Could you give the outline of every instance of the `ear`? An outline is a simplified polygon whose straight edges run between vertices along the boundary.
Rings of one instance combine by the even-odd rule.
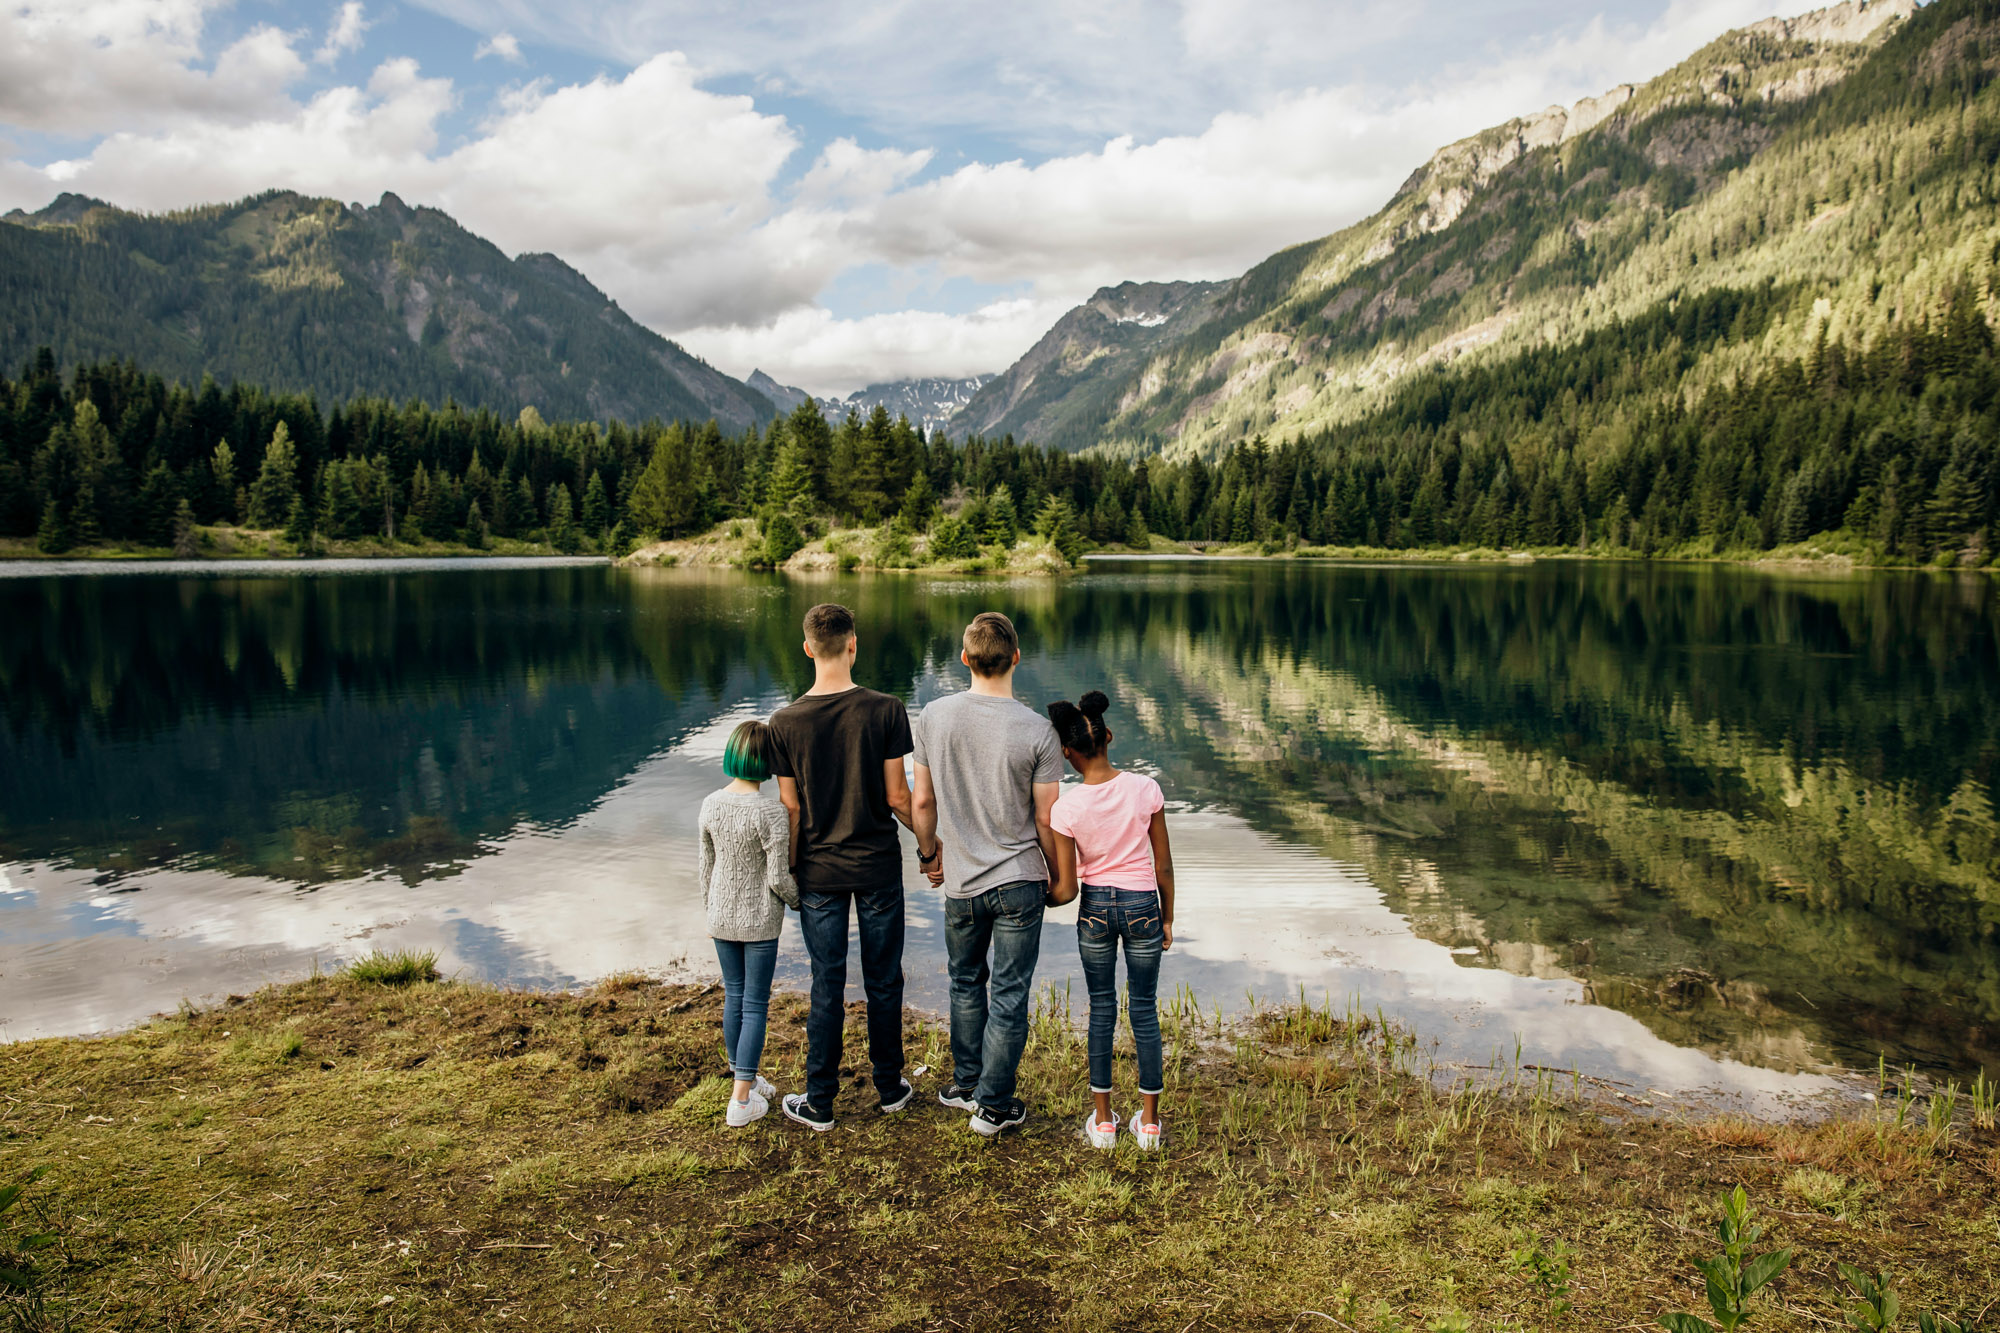
[[[811,641],[807,640],[802,642],[803,649],[805,654],[808,658],[816,658]]]
[[[1021,650],[1017,647],[1013,654],[1012,665],[1018,667],[1021,660]]]
[[[969,655],[966,650],[962,648],[959,657],[960,663],[970,669]]]

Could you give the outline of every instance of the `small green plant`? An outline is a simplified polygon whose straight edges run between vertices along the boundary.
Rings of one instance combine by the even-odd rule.
[[[36,1285],[36,1277],[27,1257],[56,1243],[56,1236],[46,1233],[32,1233],[16,1235],[6,1216],[19,1202],[27,1187],[40,1180],[50,1168],[45,1166],[34,1169],[18,1183],[0,1188],[0,1260],[0,1288],[26,1293]]]
[[[1844,1311],[1850,1325],[1864,1333],[1883,1333],[1896,1327],[1900,1313],[1900,1304],[1886,1271],[1872,1275],[1852,1265],[1837,1262],[1835,1268],[1857,1299]],[[1965,1327],[1949,1317],[1929,1312],[1922,1312],[1916,1317],[1920,1333],[1967,1333]]]
[[[435,951],[413,951],[399,950],[392,953],[374,952],[351,963],[345,971],[351,980],[394,987],[437,980],[440,975],[436,966],[438,956]]]
[[[1835,1263],[1836,1270],[1859,1299],[1845,1311],[1849,1324],[1868,1333],[1884,1333],[1896,1324],[1899,1312],[1898,1298],[1890,1286],[1888,1274],[1883,1272],[1873,1276],[1847,1263]]]
[[[1570,1301],[1573,1249],[1560,1239],[1546,1248],[1539,1236],[1531,1238],[1527,1245],[1510,1251],[1510,1260],[1516,1271],[1531,1278],[1551,1321],[1569,1313],[1573,1309]]]
[[[1717,1227],[1724,1251],[1714,1258],[1696,1261],[1705,1278],[1708,1301],[1718,1322],[1713,1325],[1698,1316],[1679,1312],[1664,1316],[1660,1322],[1673,1333],[1731,1333],[1750,1320],[1750,1299],[1788,1266],[1794,1254],[1789,1248],[1751,1256],[1750,1249],[1762,1235],[1762,1228],[1751,1221],[1751,1209],[1746,1191],[1740,1185],[1724,1200],[1724,1214]]]
[[[1944,1089],[1932,1092],[1927,1109],[1927,1120],[1932,1140],[1938,1148],[1949,1147],[1959,1093],[1959,1085],[1954,1081],[1947,1084]]]

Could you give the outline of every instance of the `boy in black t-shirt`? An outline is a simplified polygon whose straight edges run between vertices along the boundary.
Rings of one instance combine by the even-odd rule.
[[[850,903],[858,924],[873,1079],[883,1112],[904,1110],[913,1093],[903,1073],[902,1029],[904,908],[898,823],[911,825],[911,794],[902,762],[913,746],[907,711],[899,699],[857,686],[851,676],[858,645],[852,612],[836,603],[814,606],[804,619],[805,650],[816,666],[814,687],[770,719],[771,769],[792,822],[793,871],[801,894],[801,932],[813,967],[805,1092],[783,1098],[785,1116],[820,1131],[832,1128],[842,1049]],[[929,866],[941,855],[936,839],[919,839],[920,859]]]

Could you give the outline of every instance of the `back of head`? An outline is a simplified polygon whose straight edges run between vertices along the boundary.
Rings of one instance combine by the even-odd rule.
[[[999,612],[983,612],[974,617],[963,633],[962,644],[969,667],[975,674],[988,678],[1004,675],[1013,665],[1019,646],[1018,635],[1010,619]]]
[[[1111,735],[1102,720],[1110,702],[1104,692],[1092,690],[1075,703],[1060,701],[1050,704],[1046,711],[1062,745],[1086,758],[1101,754]]]
[[[762,721],[750,720],[742,723],[732,732],[725,746],[723,761],[724,772],[730,778],[760,783],[769,779],[769,729]]]
[[[848,642],[855,634],[855,619],[851,610],[840,604],[827,603],[813,606],[805,616],[803,626],[805,640],[811,647],[815,657],[830,658],[837,657],[846,650]]]

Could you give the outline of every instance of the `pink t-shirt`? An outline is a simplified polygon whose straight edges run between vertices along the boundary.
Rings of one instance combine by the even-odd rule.
[[[1152,778],[1124,770],[1109,781],[1095,785],[1079,784],[1066,788],[1051,810],[1051,828],[1075,840],[1077,852],[1079,883],[1153,892],[1158,887],[1150,851],[1149,830],[1152,815],[1164,808],[1162,788]]]

